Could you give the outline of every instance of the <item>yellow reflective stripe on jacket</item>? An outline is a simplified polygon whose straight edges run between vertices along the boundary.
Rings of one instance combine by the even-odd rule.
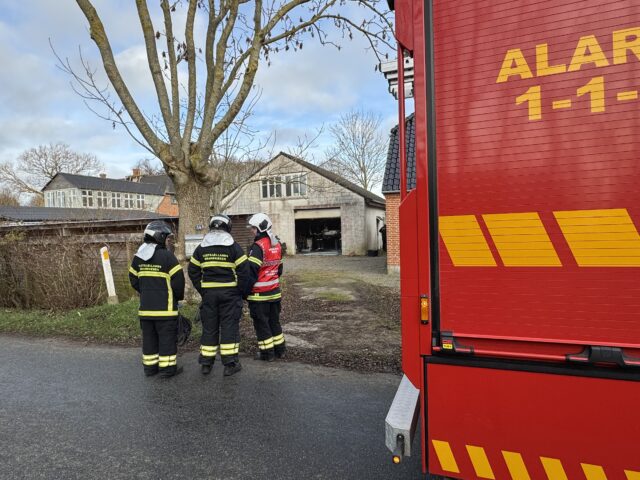
[[[251,295],[250,295],[246,298],[250,301],[266,301],[278,299],[281,299],[282,294],[281,293],[277,293],[277,294],[265,296],[255,295],[257,294]]]
[[[132,268],[134,267],[129,267],[129,273],[130,273],[135,276],[138,277],[138,272],[134,269]]]
[[[190,259],[190,263],[191,263],[199,267],[201,266],[201,263],[192,256]]]
[[[168,296],[167,312],[174,315],[178,313],[173,311],[173,291],[171,287],[170,276],[169,274],[162,272],[158,272],[140,271],[138,276],[143,277],[162,278],[166,280]],[[172,316],[170,315],[154,315],[157,316]]]
[[[248,260],[248,258],[246,255],[242,255],[242,256],[238,258],[235,262],[235,265],[238,266]]]
[[[139,316],[148,317],[170,317],[179,315],[177,311],[145,311],[139,310],[138,313]]]
[[[236,264],[232,262],[211,261],[201,262],[201,268],[218,267],[229,268],[234,269],[236,265]]]
[[[182,270],[182,266],[179,264],[177,265],[169,271],[169,276],[171,277],[177,272]]]
[[[142,270],[138,272],[138,276],[141,277],[149,277],[162,278],[166,279],[170,278],[169,274],[163,272],[149,271]]]
[[[262,260],[260,260],[252,256],[248,257],[248,260],[260,266],[263,264]]]
[[[237,282],[229,282],[225,283],[217,282],[202,282],[201,285],[202,288],[212,288],[233,287],[237,287]]]

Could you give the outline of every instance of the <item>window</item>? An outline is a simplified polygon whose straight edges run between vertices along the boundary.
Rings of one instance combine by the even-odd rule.
[[[136,204],[136,208],[139,209],[144,209],[145,207],[145,198],[144,194],[138,194],[137,197]]]
[[[80,206],[79,194],[78,190],[68,190],[67,206],[72,208],[76,208]]]
[[[50,207],[54,206],[51,204],[53,203],[52,198],[52,193],[51,191],[47,191],[46,193],[45,191],[45,207]]]
[[[306,175],[302,174],[297,174],[293,175],[289,175],[285,176],[286,196],[288,197],[305,196],[307,188],[306,183]]]
[[[302,196],[306,196],[307,191],[306,178],[306,174],[290,174],[292,175],[276,176],[262,179],[261,186],[261,190],[262,198],[300,197]]]
[[[97,201],[97,207],[100,208],[109,208],[109,194],[106,192],[100,191],[96,193]]]
[[[130,209],[134,208],[134,198],[133,194],[125,193],[124,196],[124,208],[126,209]]]
[[[297,174],[275,176],[262,179],[261,188],[262,198],[300,197],[304,197],[307,193],[307,176],[302,173],[295,173]]]
[[[89,190],[82,190],[82,206],[85,207],[93,207],[93,191]]]
[[[64,191],[60,190],[59,190],[55,192],[56,196],[55,202],[55,206],[61,208],[65,207],[66,196]]]
[[[122,208],[121,195],[120,193],[112,193],[111,196],[111,204],[112,208],[117,209],[118,209]]]

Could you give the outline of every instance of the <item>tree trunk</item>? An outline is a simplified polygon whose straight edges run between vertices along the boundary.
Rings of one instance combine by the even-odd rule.
[[[192,234],[204,235],[208,230],[208,223],[210,215],[211,186],[206,186],[199,182],[193,177],[189,177],[186,182],[175,181],[176,196],[179,206],[180,216],[176,247],[176,255],[181,262],[186,260],[185,253],[185,236]]]

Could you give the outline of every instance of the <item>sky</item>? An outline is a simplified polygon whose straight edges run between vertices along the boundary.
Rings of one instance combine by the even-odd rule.
[[[50,46],[50,41],[59,55],[78,66],[79,50],[96,70],[96,77],[107,85],[97,49],[89,36],[87,22],[74,0],[30,0],[23,2],[4,2],[0,14],[0,151],[0,162],[13,161],[26,149],[43,144],[62,142],[69,144],[73,150],[94,154],[102,162],[109,177],[118,178],[128,174],[135,162],[151,155],[131,139],[121,127],[116,129],[90,111],[71,87],[69,76],[57,67],[58,62]],[[357,37],[344,43],[340,51],[308,39],[301,52],[282,52],[273,56],[271,67],[261,64],[256,83],[261,94],[249,124],[263,138],[275,138],[274,152],[293,148],[301,136],[313,137],[324,124],[324,133],[308,153],[309,160],[322,160],[330,141],[327,127],[354,108],[381,115],[383,128],[387,133],[397,122],[397,103],[387,91],[386,79],[373,69],[377,62],[372,52],[365,51],[365,41]],[[133,1],[127,0],[96,0],[94,4],[106,27],[119,68],[139,104],[147,113],[154,110],[155,93],[146,61],[143,37]],[[204,24],[196,24],[196,42],[203,37]],[[151,13],[159,30],[159,8]]]

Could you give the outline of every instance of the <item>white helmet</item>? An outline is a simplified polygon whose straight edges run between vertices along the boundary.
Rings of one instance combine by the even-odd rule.
[[[262,213],[257,213],[252,216],[248,221],[248,225],[257,228],[259,232],[264,233],[271,229],[272,223],[270,219],[266,214]]]

